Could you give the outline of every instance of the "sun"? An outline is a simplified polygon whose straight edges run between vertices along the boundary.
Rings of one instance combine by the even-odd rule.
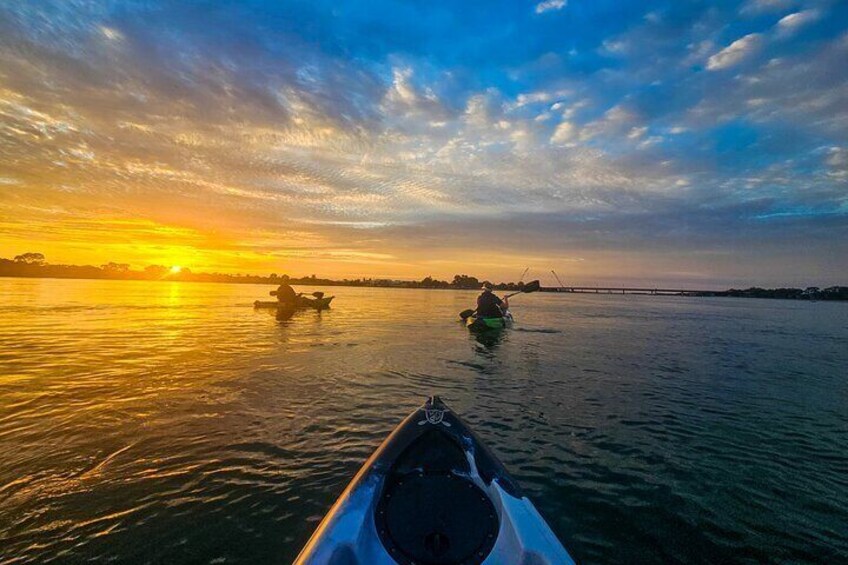
[[[178,265],[175,265],[170,268],[170,273],[173,274],[178,274],[182,271],[182,267]]]

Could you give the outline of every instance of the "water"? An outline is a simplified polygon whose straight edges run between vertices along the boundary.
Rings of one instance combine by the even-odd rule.
[[[517,327],[491,339],[478,340],[453,319],[475,296],[464,292],[338,288],[332,311],[303,311],[284,323],[248,305],[268,294],[269,286],[0,279],[0,563],[111,560],[123,562],[290,562],[360,465],[400,420],[430,394],[439,393],[497,453],[577,559],[583,562],[833,562],[848,559],[848,304],[738,299],[534,294],[514,299]]]

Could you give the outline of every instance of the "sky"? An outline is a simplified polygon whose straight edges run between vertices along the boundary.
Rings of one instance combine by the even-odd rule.
[[[516,280],[524,269],[547,282],[555,269],[565,284],[634,284],[702,287],[848,284],[848,2],[833,0],[658,1],[649,0],[393,1],[0,0],[0,257],[42,251],[52,263],[100,264],[110,261],[187,266],[193,270],[344,277],[447,278],[461,272],[495,280]]]

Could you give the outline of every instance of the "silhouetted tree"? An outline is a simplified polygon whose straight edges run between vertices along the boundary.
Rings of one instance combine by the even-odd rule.
[[[152,265],[145,267],[144,272],[147,277],[156,279],[164,277],[168,273],[170,269],[162,265]]]
[[[14,260],[17,263],[21,263],[33,265],[43,265],[45,262],[45,257],[42,253],[28,252],[23,254],[22,254],[15,257]]]
[[[472,277],[464,274],[459,276],[459,274],[454,276],[453,282],[451,284],[453,287],[463,289],[475,289],[480,287],[480,282],[476,277]]]
[[[130,265],[125,263],[121,263],[109,262],[109,263],[102,265],[101,268],[104,271],[108,273],[126,273],[130,270]]]

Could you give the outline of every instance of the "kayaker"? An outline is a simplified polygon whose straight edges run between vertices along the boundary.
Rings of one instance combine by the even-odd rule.
[[[271,296],[276,296],[278,301],[282,304],[289,305],[295,305],[298,295],[290,285],[284,283],[279,286],[277,290],[269,292]]]
[[[493,293],[493,285],[487,282],[483,284],[482,291],[477,300],[477,305],[476,316],[483,318],[496,318],[503,317],[504,313],[509,308],[508,299],[502,299]]]

